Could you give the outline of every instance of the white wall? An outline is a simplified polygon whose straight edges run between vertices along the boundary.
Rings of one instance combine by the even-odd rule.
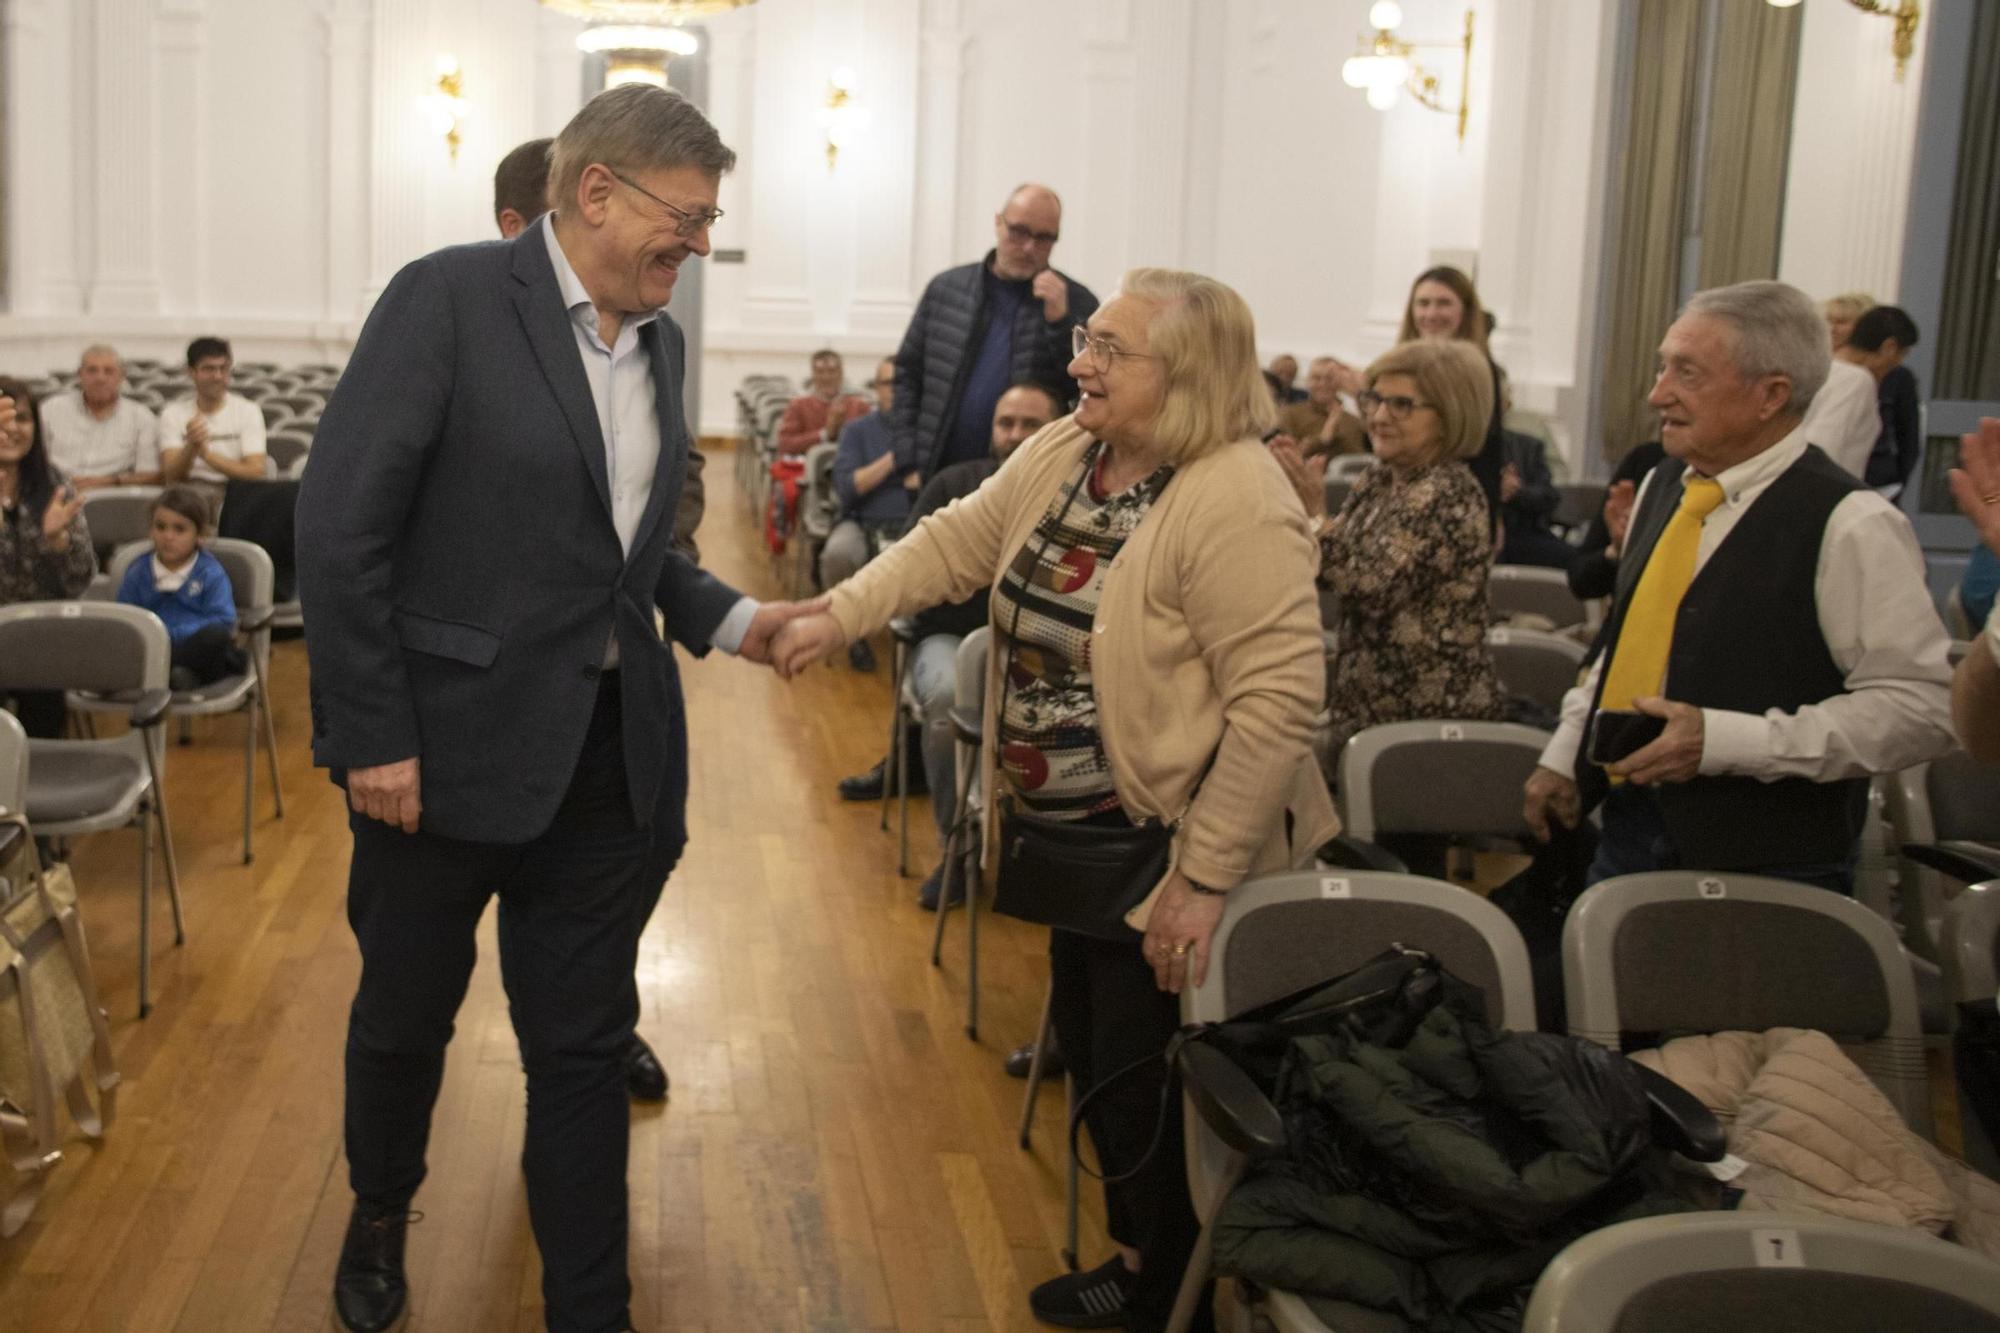
[[[1929,22],[1926,16],[1906,73],[1898,80],[1891,48],[1892,23],[1837,0],[1806,0],[1778,276],[1819,299],[1858,290],[1886,303],[1896,302]]]
[[[1410,277],[1439,255],[1469,253],[1501,326],[1498,348],[1521,401],[1580,427],[1602,199],[1610,18],[1600,0],[1469,0],[1478,24],[1469,135],[1458,145],[1450,118],[1408,104],[1377,114],[1337,74],[1364,24],[1368,0],[766,0],[710,21],[710,112],[742,163],[723,188],[717,246],[744,249],[747,262],[707,266],[702,428],[733,429],[732,386],[750,369],[802,373],[807,351],[828,343],[860,359],[893,349],[928,276],[992,245],[992,215],[1014,183],[1046,180],[1068,203],[1056,263],[1104,295],[1134,263],[1196,266],[1238,286],[1256,309],[1265,350],[1366,359],[1390,343]],[[196,331],[231,335],[245,359],[340,358],[374,295],[399,265],[435,246],[488,235],[490,170],[514,142],[557,129],[581,97],[573,24],[526,0],[10,0],[6,6],[11,312],[0,320],[0,368],[32,372],[72,362],[82,342],[108,336],[133,354],[172,355]],[[460,57],[472,110],[455,167],[417,108],[441,51]],[[831,68],[850,64],[873,123],[828,172],[817,114]],[[1465,2],[1406,0],[1406,36],[1457,38]],[[1456,97],[1458,54],[1424,52]]]

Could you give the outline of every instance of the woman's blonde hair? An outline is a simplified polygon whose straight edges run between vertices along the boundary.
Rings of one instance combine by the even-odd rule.
[[[1858,292],[1850,292],[1831,297],[1823,303],[1822,311],[1830,319],[1838,315],[1844,317],[1851,322],[1877,304],[1872,296]]]
[[[1120,282],[1119,293],[1158,304],[1159,308],[1147,328],[1148,351],[1162,360],[1165,392],[1152,435],[1167,462],[1186,463],[1228,442],[1261,436],[1276,422],[1276,408],[1257,358],[1254,321],[1247,303],[1229,286],[1198,273],[1144,266],[1129,271]]]
[[[1396,373],[1414,378],[1419,398],[1438,412],[1440,420],[1438,459],[1471,459],[1483,448],[1494,408],[1493,369],[1484,354],[1469,340],[1432,341],[1422,339],[1397,345],[1366,368],[1366,381],[1371,389],[1381,377]]]

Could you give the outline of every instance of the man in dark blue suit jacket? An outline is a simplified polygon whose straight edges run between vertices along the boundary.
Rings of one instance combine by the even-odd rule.
[[[452,1025],[474,963],[476,922],[496,893],[502,969],[529,1084],[524,1165],[552,1333],[628,1328],[625,1181],[628,1128],[621,1059],[637,1018],[636,941],[685,842],[686,726],[675,655],[654,629],[656,607],[671,638],[698,656],[716,645],[762,663],[791,605],[759,606],[702,571],[674,546],[672,521],[687,462],[682,333],[664,312],[680,263],[706,252],[719,180],[735,156],[684,98],[640,84],[602,93],[572,120],[554,146],[550,190],[558,211],[514,240],[444,249],[406,266],[382,293],[321,423],[298,505],[299,574],[311,664],[314,756],[347,788],[354,845],[348,911],[364,962],[347,1041],[346,1144],[356,1204],[334,1289],[338,1316],[357,1333],[390,1327],[404,1312],[403,1240]]]

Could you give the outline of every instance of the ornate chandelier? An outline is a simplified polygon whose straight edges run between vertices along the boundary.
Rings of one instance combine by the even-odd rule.
[[[696,37],[680,26],[688,20],[741,8],[755,0],[538,0],[545,8],[585,20],[590,24],[576,39],[578,49],[588,54],[602,54],[607,58],[606,87],[637,81],[665,88],[667,59],[673,55],[692,55],[698,48]]]

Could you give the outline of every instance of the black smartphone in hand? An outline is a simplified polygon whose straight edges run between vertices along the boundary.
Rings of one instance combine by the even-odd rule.
[[[1630,710],[1598,710],[1592,718],[1588,756],[1591,762],[1604,767],[1620,762],[1660,737],[1664,730],[1666,718]]]

